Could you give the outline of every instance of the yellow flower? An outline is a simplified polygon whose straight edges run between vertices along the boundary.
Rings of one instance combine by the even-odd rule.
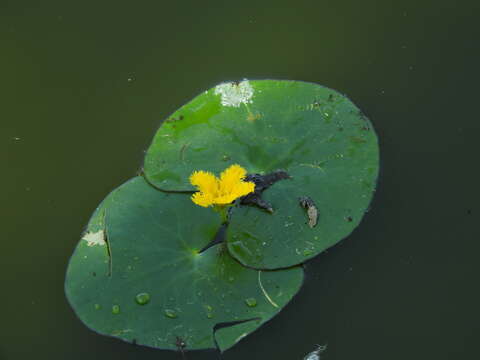
[[[238,198],[248,194],[254,191],[255,185],[253,182],[247,182],[243,181],[246,175],[246,170],[236,163],[235,165],[232,165],[221,173],[220,178],[218,178],[212,173],[204,171],[194,171],[190,177],[190,183],[198,188],[198,192],[194,193],[191,198],[194,203],[205,208],[212,205],[225,205],[229,204]]]

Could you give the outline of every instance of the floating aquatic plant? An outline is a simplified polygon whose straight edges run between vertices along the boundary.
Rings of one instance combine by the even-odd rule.
[[[303,282],[303,263],[349,235],[358,225],[367,210],[375,189],[379,159],[377,138],[370,122],[352,102],[336,91],[312,83],[270,80],[246,81],[221,84],[201,94],[176,111],[162,123],[146,153],[142,175],[134,178],[112,191],[95,211],[69,263],[65,285],[66,295],[78,317],[94,331],[130,342],[151,347],[184,351],[210,348],[227,349],[277,314],[297,293]],[[222,213],[222,217],[203,207],[212,207]],[[231,214],[226,222],[226,208]]]

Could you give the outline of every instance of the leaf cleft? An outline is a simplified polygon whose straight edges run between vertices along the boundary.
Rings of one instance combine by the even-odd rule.
[[[144,170],[145,169],[140,169],[142,170],[138,171],[137,176],[142,177],[149,186],[156,190],[164,193],[183,194],[191,194],[195,193],[195,190],[166,190],[159,187],[153,182],[149,179]]]
[[[212,247],[214,246],[225,242],[225,236],[228,223],[223,223],[218,230],[214,237],[212,241],[206,245],[200,250],[199,249],[198,254],[200,254]]]
[[[246,336],[252,331],[258,328],[262,321],[261,317],[248,318],[248,319],[232,321],[228,322],[217,323],[213,328],[213,333],[215,345],[218,350],[222,353],[223,352],[235,344]]]

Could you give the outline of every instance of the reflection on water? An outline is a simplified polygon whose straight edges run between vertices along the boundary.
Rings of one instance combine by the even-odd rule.
[[[308,354],[304,357],[304,360],[320,360],[321,358],[320,354],[326,350],[327,349],[327,345],[317,345],[316,349]]]

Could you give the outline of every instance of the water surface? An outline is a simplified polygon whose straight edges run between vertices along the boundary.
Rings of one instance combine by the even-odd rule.
[[[279,316],[224,354],[224,359],[301,359],[319,344],[329,344],[322,357],[329,360],[364,359],[471,359],[480,357],[475,341],[479,331],[478,291],[479,217],[478,137],[480,126],[476,109],[479,54],[478,3],[471,1],[303,1],[115,2],[0,1],[0,137],[2,226],[0,271],[2,322],[0,333],[0,360],[52,359],[181,359],[179,354],[134,346],[92,333],[77,319],[65,299],[63,285],[66,264],[92,211],[109,191],[133,176],[141,165],[143,154],[160,122],[186,101],[221,81],[264,78],[293,79],[319,83],[346,93],[373,121],[381,142],[382,170],[376,197],[361,226],[346,240],[307,264],[305,286],[295,299]],[[187,354],[189,360],[218,358],[214,351]]]

